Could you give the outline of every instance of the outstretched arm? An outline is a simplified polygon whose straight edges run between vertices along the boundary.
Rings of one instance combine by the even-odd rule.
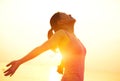
[[[64,33],[63,30],[59,30],[59,31],[55,33],[52,37],[40,46],[39,46],[34,49],[27,55],[19,60],[21,64],[31,59],[32,59],[42,53],[52,48],[57,48],[58,44],[62,41],[61,40],[65,39],[62,37],[64,37]]]
[[[10,76],[8,75],[12,76],[15,72],[19,66],[25,62],[26,62],[34,58],[43,52],[50,48],[50,47],[47,43],[46,41],[44,44],[32,50],[32,51],[22,58],[18,60],[10,62],[11,63],[7,64],[7,68],[9,66],[11,67],[4,72],[5,74],[5,76]]]
[[[39,46],[34,49],[29,53],[25,56],[23,58],[19,59],[20,64],[24,64],[23,63],[28,61],[43,53],[45,51],[49,49],[50,48],[51,48],[50,44],[48,42],[50,41],[46,41],[45,43],[40,46]]]
[[[32,50],[32,51],[22,58],[16,61],[14,61],[8,64],[7,66],[11,66],[11,67],[7,69],[4,73],[5,73],[5,76],[10,76],[8,75],[12,76],[15,72],[19,66],[25,62],[26,62],[34,58],[45,51],[49,49],[57,47],[58,43],[62,40],[60,39],[63,39],[63,35],[65,34],[61,33],[64,31],[60,30],[57,32],[55,33],[57,34],[55,34],[48,40],[40,46],[39,46]]]

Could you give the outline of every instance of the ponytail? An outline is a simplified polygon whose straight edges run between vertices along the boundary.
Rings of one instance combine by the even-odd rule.
[[[50,39],[53,34],[53,29],[50,29],[48,32],[48,39]]]
[[[52,37],[53,33],[53,29],[51,28],[48,32],[48,39],[50,39]],[[51,48],[52,51],[56,52],[56,48]]]

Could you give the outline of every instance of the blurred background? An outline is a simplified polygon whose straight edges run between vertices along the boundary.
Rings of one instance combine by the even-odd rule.
[[[58,65],[61,58],[59,53],[55,54],[51,51],[50,50],[46,52],[42,55],[20,66],[20,67],[13,76],[14,77],[8,78],[10,77],[5,77],[3,73],[6,69],[5,65],[11,61],[14,60],[21,58],[31,51],[31,50],[37,46],[41,45],[43,42],[47,40],[47,33],[50,28],[49,21],[52,15],[56,12],[61,11],[59,12],[64,12],[68,14],[71,14],[76,20],[75,29],[75,33],[80,40],[82,41],[85,46],[87,50],[85,65],[85,81],[120,81],[120,26],[120,1],[118,0],[54,0],[56,1],[50,0],[0,0],[0,81],[22,81],[20,80],[27,81],[60,81],[61,75],[56,72],[57,65]]]

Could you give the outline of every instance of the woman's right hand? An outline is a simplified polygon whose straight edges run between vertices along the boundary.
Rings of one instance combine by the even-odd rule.
[[[7,67],[10,66],[5,72],[4,70],[4,76],[12,76],[15,72],[19,66],[20,65],[19,61],[13,61],[6,65]]]

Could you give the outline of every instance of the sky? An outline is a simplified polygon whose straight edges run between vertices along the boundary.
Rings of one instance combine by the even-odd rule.
[[[42,44],[43,42],[47,40],[47,33],[50,28],[49,21],[51,17],[54,13],[59,11],[64,12],[68,14],[71,14],[76,20],[75,29],[75,33],[80,40],[82,41],[85,46],[87,50],[86,59],[86,68],[91,69],[99,69],[120,72],[120,42],[120,1],[118,0],[54,0],[56,1],[50,0],[0,0],[0,62],[8,62],[15,59],[21,58],[37,46]],[[44,53],[47,54],[36,58],[38,62],[39,61],[41,61],[37,59],[40,59],[44,61],[49,60],[47,59],[52,56],[48,55],[53,53],[49,51]],[[48,56],[47,58],[45,57]]]

